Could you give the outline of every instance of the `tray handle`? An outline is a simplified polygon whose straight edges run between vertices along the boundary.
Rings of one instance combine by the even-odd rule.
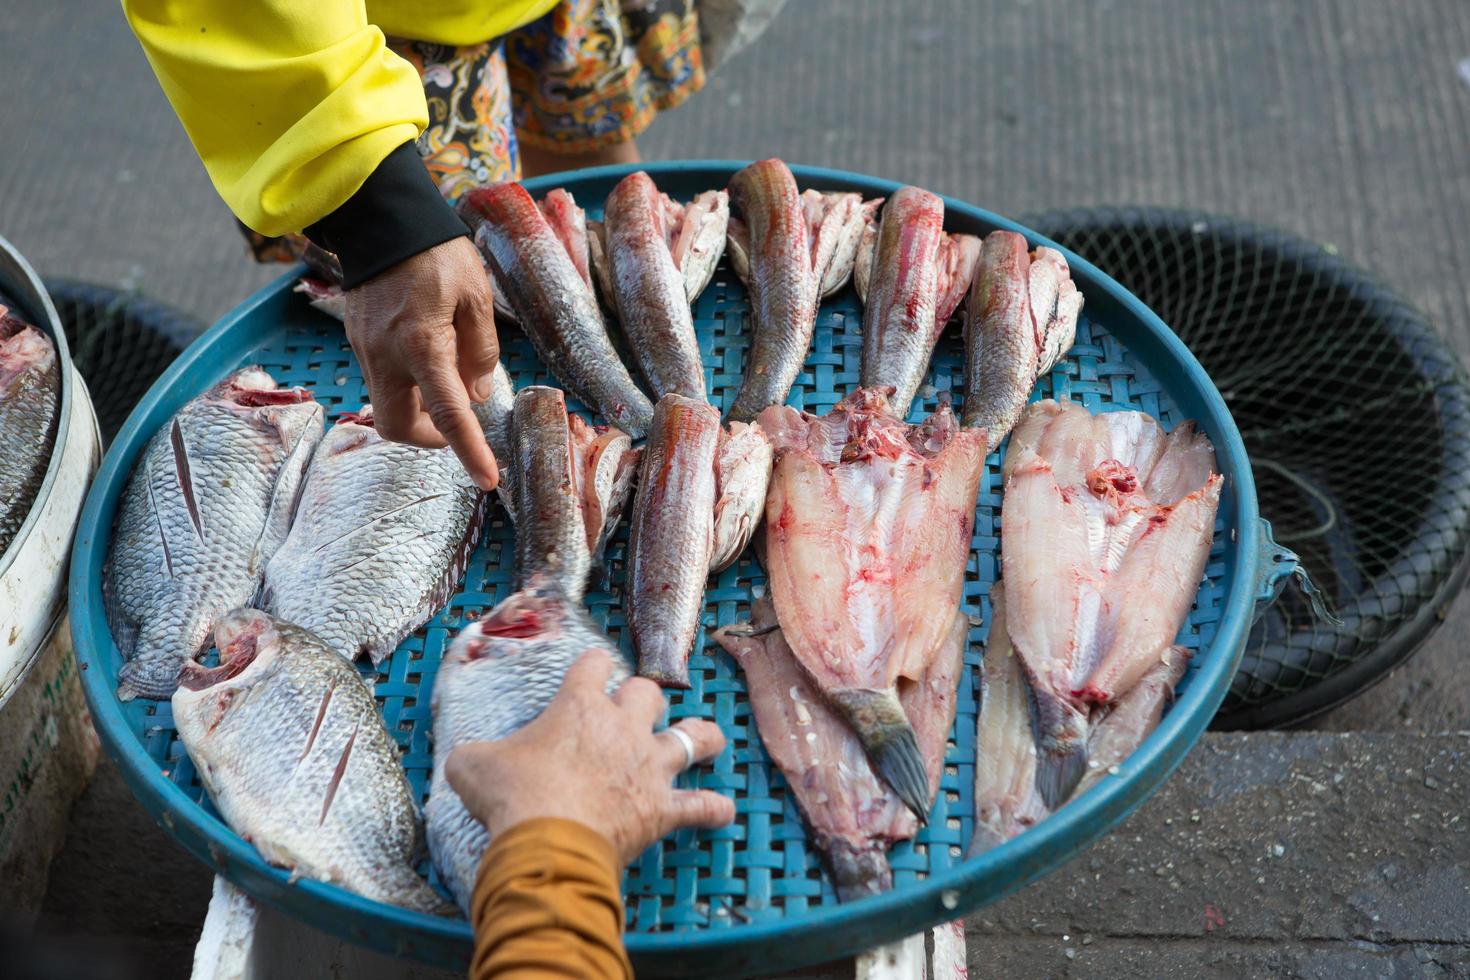
[[[1288,579],[1295,578],[1302,594],[1309,600],[1314,617],[1335,626],[1342,626],[1342,621],[1334,612],[1326,595],[1317,588],[1295,552],[1274,541],[1272,526],[1268,520],[1260,517],[1258,532],[1261,544],[1261,560],[1257,570],[1254,619],[1258,620],[1268,606],[1280,596]]]

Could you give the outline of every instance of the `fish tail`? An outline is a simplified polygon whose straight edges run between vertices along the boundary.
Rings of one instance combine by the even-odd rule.
[[[638,662],[638,674],[653,681],[663,688],[686,689],[690,687],[687,658],[678,654],[672,644],[662,643],[654,650],[640,651]]]
[[[1036,788],[1044,804],[1053,811],[1070,797],[1086,771],[1088,754],[1086,742],[1084,738],[1073,743],[1043,749],[1038,753],[1036,768]]]
[[[117,696],[121,701],[129,701],[140,697],[153,700],[168,700],[177,688],[179,674],[182,662],[174,657],[141,657],[125,662],[120,669]]]
[[[834,886],[840,901],[845,902],[890,890],[892,884],[892,873],[883,847],[874,841],[856,845],[849,841],[830,838],[818,842],[826,856],[831,869]]]
[[[830,692],[829,699],[858,737],[877,774],[886,782],[921,823],[926,823],[930,804],[928,775],[915,733],[904,712],[895,692],[891,690],[847,689]]]
[[[1023,669],[1031,712],[1033,738],[1037,751],[1035,786],[1047,810],[1054,810],[1068,799],[1086,772],[1089,728],[1087,715],[1068,699],[1052,693],[1038,683],[1030,671]]]

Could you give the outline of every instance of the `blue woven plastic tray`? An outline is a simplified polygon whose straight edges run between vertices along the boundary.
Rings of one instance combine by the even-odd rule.
[[[1091,265],[1067,254],[1086,302],[1074,349],[1033,394],[1081,402],[1093,410],[1143,409],[1169,425],[1195,417],[1213,440],[1225,480],[1215,544],[1182,642],[1196,651],[1176,704],[1138,752],[1086,796],[1010,843],[971,860],[961,858],[972,828],[975,679],[986,627],[974,628],[945,775],[927,830],[893,849],[894,888],[887,894],[839,905],[781,777],[760,746],[737,667],[704,639],[714,626],[742,619],[761,572],[749,554],[710,585],[688,691],[671,694],[670,719],[696,715],[717,721],[730,745],[714,765],[688,778],[736,797],[738,822],[717,832],[682,832],[650,848],[626,873],[628,948],[641,975],[752,974],[829,959],[893,940],[989,903],[1055,868],[1114,826],[1154,790],[1193,745],[1220,703],[1238,661],[1253,609],[1293,567],[1260,520],[1243,445],[1224,403],[1194,358],[1155,315]],[[333,417],[365,399],[361,375],[338,323],[307,307],[289,273],[236,308],[180,357],[134,411],[111,448],[86,506],[74,549],[71,584],[72,623],[87,693],[101,737],[139,799],[189,851],[245,890],[316,927],[371,947],[450,968],[466,964],[472,939],[467,923],[408,913],[311,880],[291,881],[226,826],[210,806],[175,733],[168,703],[117,702],[113,690],[120,661],[99,602],[101,577],[119,494],[145,442],[184,402],[244,363],[261,363],[283,383],[308,385]],[[431,765],[430,692],[441,653],[463,623],[510,594],[514,575],[511,531],[498,508],[459,591],[445,609],[378,668],[376,690],[388,728],[402,744],[408,777],[422,795]],[[812,350],[789,401],[822,412],[857,384],[861,345],[859,304],[849,288],[823,306]],[[745,292],[724,265],[696,307],[696,323],[712,400],[726,408],[740,380],[749,327]],[[963,592],[966,609],[989,620],[988,590],[997,573],[1000,494],[998,455],[991,455],[979,497],[973,551]],[[680,199],[725,184],[739,162],[648,164],[660,187]],[[527,182],[534,195],[565,185],[593,217],[625,168],[604,168]],[[915,417],[934,409],[937,394],[962,392],[962,361],[957,329],[939,344]],[[610,547],[614,592],[588,594],[591,613],[629,651],[618,595],[624,537]],[[887,195],[897,184],[842,172],[793,167],[801,185]],[[502,355],[517,384],[553,383],[517,330],[505,330]],[[957,201],[946,201],[949,229],[981,234],[997,228],[1026,231],[1001,217]]]

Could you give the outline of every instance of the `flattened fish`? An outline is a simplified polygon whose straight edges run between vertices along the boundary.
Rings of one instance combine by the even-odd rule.
[[[749,290],[752,310],[753,336],[742,383],[728,414],[731,420],[749,422],[766,407],[783,404],[800,370],[811,340],[820,299],[839,288],[849,277],[863,229],[863,203],[857,194],[799,194],[792,173],[781,160],[769,159],[746,166],[732,178],[729,189],[731,204],[740,216],[730,218],[728,248],[732,265]]]
[[[1158,725],[1164,710],[1172,702],[1175,689],[1187,670],[1190,654],[1184,646],[1174,646],[1140,678],[1138,682],[1114,704],[1099,708],[1092,721],[1088,767],[1074,794],[1074,799],[1098,783],[1116,766],[1126,760]]]
[[[1064,256],[1046,246],[1028,253],[1025,238],[1013,232],[994,231],[983,240],[965,321],[966,373],[963,424],[986,428],[992,445],[997,445],[1018,421],[1037,378],[1052,369],[1073,343],[1083,299],[1072,280]]]
[[[510,183],[476,189],[465,195],[457,209],[475,232],[475,240],[493,275],[497,293],[505,297],[543,362],[568,389],[610,422],[636,438],[641,438],[651,420],[652,405],[631,378],[611,343],[593,290],[588,253],[588,235],[582,212],[564,191],[552,192],[539,208],[520,184]]]
[[[770,443],[758,426],[732,422],[732,435],[722,431],[717,410],[702,401],[670,393],[657,404],[650,438],[644,450],[631,527],[626,612],[639,658],[639,673],[667,687],[689,686],[687,662],[698,627],[707,575],[734,560],[754,530],[764,498],[771,457]]]
[[[706,397],[703,368],[689,305],[708,282],[724,249],[729,213],[727,191],[705,192],[687,207],[676,203],[659,191],[645,171],[631,173],[615,186],[606,202],[603,222],[591,230],[598,246],[591,250],[595,270],[611,305],[615,308],[644,376],[657,398],[673,392],[701,400]]]
[[[267,563],[286,538],[307,463],[323,434],[323,409],[304,388],[281,389],[262,368],[244,368],[187,404],[153,437],[139,459],[122,498],[103,588],[114,639],[126,660],[119,674],[118,697],[163,699],[172,695],[181,666],[206,649],[217,617],[255,600]]]
[[[286,540],[267,564],[260,606],[271,614],[310,631],[349,661],[366,653],[375,666],[446,603],[462,577],[483,525],[484,497],[451,449],[428,450],[385,440],[374,429],[372,407],[364,405],[362,411],[343,415],[320,443],[312,457],[297,511]]]
[[[958,606],[970,548],[975,499],[987,446],[983,431],[959,429],[946,405],[922,426],[909,426],[892,416],[884,390],[858,389],[821,419],[779,406],[763,412],[759,423],[777,448],[766,506],[766,563],[776,610],[789,645],[822,694],[853,726],[879,773],[919,816],[925,813],[925,776],[913,729],[898,702],[899,681],[916,679],[929,667]]]
[[[975,830],[968,850],[970,855],[984,852],[1016,836],[1045,817],[1049,811],[1040,798],[1036,783],[1037,754],[1030,687],[1007,633],[1003,585],[999,581],[992,588],[993,615],[981,673],[981,704],[977,722],[975,776]]]
[[[1087,763],[1088,705],[1110,703],[1125,694],[1147,670],[1166,656],[1197,592],[1211,542],[1221,483],[1208,442],[1186,422],[1167,438],[1151,417],[1135,412],[1090,413],[1080,405],[1044,401],[1031,407],[1018,426],[1005,462],[1005,503],[1002,513],[1002,561],[1010,635],[1035,694],[1039,739],[1038,788],[1045,803],[1054,808],[1072,792]],[[1149,497],[1150,486],[1164,499],[1183,492],[1183,497],[1167,503]],[[1186,482],[1200,482],[1185,494]]]
[[[0,557],[6,551],[28,515],[45,475],[53,444],[59,406],[60,378],[55,347],[47,336],[0,306],[0,444],[5,447],[0,456]]]
[[[513,450],[517,523],[516,542],[519,579],[523,584],[539,572],[545,583],[554,583],[573,603],[581,600],[591,568],[600,561],[602,550],[625,509],[637,469],[638,454],[627,434],[613,428],[595,428],[567,412],[562,391],[544,386],[530,386],[517,393],[513,413]]]
[[[896,416],[904,418],[927,369],[936,342],[968,288],[980,253],[980,240],[970,235],[950,235],[943,231],[944,207],[941,198],[917,187],[904,187],[887,200],[870,253],[859,252],[859,259],[869,270],[857,281],[865,304],[861,386],[872,388],[893,387],[892,406]]]
[[[173,721],[206,789],[225,820],[270,863],[309,878],[339,885],[364,897],[431,914],[449,914],[452,910],[413,869],[423,841],[418,809],[400,761],[400,749],[382,723],[376,703],[353,667],[309,632],[250,608],[223,615],[215,627],[221,662],[212,669],[187,661],[172,699]]]
[[[767,596],[753,603],[751,622],[723,628],[713,638],[740,664],[762,744],[785,778],[808,824],[813,842],[826,858],[839,897],[845,901],[891,888],[891,873],[885,853],[894,842],[914,837],[919,821],[874,772],[861,743],[842,716],[831,708],[804,672],[777,625],[774,607]],[[958,680],[962,669],[967,619],[957,614],[930,671],[904,689],[903,706],[913,720],[928,779],[928,800],[931,806],[942,776],[944,751],[955,714]]]

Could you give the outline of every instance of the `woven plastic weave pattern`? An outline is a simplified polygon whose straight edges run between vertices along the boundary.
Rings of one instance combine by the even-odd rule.
[[[651,847],[628,869],[625,879],[629,929],[639,931],[721,928],[791,917],[837,902],[815,850],[808,847],[801,817],[755,732],[739,669],[705,637],[717,626],[743,619],[764,577],[750,553],[711,582],[691,664],[691,689],[670,695],[669,721],[691,716],[714,719],[728,735],[729,748],[711,767],[683,777],[689,783],[734,795],[739,816],[733,826],[712,832],[683,831]],[[430,694],[439,658],[457,629],[510,594],[514,576],[511,531],[497,505],[460,590],[442,612],[410,638],[378,669],[376,690],[386,724],[404,748],[403,762],[415,789],[424,794],[431,762]],[[926,830],[890,853],[896,889],[959,861],[971,833],[976,684],[985,626],[973,628],[942,789]],[[1076,400],[1095,410],[1144,409],[1169,427],[1180,420],[1168,399],[1105,328],[1084,316],[1072,354],[1033,394]],[[284,383],[308,385],[328,408],[328,418],[358,406],[365,395],[360,373],[337,323],[312,315],[313,329],[295,331],[254,358]],[[861,312],[850,289],[823,306],[812,349],[790,402],[822,412],[858,383]],[[696,306],[696,325],[713,400],[723,409],[735,397],[747,344],[747,304],[743,289],[723,266]],[[991,454],[978,502],[973,551],[964,586],[964,607],[972,615],[989,618],[988,590],[997,575],[999,516],[999,455]],[[174,732],[168,704],[135,702],[125,707],[149,751],[169,777],[196,799],[204,799],[195,772]],[[1210,644],[1221,614],[1224,535],[1218,533],[1206,577],[1180,641],[1195,649]],[[610,590],[588,593],[590,611],[631,658],[618,592],[623,579],[625,529],[615,536],[608,553]],[[940,343],[915,419],[962,390],[962,356],[957,329],[951,329]],[[551,382],[520,333],[508,329],[502,339],[504,359],[518,386]]]
[[[1225,397],[1250,453],[1263,517],[1273,522],[1276,541],[1294,550],[1344,621],[1340,627],[1317,621],[1294,588],[1268,609],[1249,637],[1242,664],[1215,724],[1220,727],[1261,727],[1299,722],[1364,690],[1412,653],[1439,621],[1434,613],[1461,585],[1470,548],[1470,383],[1455,356],[1422,315],[1363,272],[1338,259],[1325,248],[1273,230],[1200,213],[1148,208],[1100,208],[1053,212],[1028,219],[1028,224],[1098,265],[1152,308],[1191,347]]]

